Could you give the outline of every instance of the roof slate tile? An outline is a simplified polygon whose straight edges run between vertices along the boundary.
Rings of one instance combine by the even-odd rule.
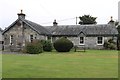
[[[118,33],[116,27],[112,26],[108,24],[103,24],[101,25],[68,25],[54,26],[47,26],[46,28],[50,30],[53,36],[61,36],[59,35],[68,36],[77,36],[82,32],[87,36],[100,35],[98,36],[103,35],[101,36],[105,35],[103,36],[113,35],[111,36],[119,34]]]

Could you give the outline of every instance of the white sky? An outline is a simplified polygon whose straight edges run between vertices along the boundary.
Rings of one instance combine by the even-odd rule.
[[[23,13],[27,14],[26,15],[26,19],[37,23],[44,26],[48,25],[52,25],[52,21],[53,23],[54,19],[56,19],[58,23],[58,25],[75,25],[76,23],[75,17],[77,16],[77,17],[81,16],[85,14],[87,15],[88,14],[94,16],[92,17],[97,17],[97,20],[98,24],[105,24],[110,20],[110,16],[113,16],[113,19],[116,20],[118,19],[118,1],[120,0],[0,0],[0,26],[3,30],[6,26],[7,27],[18,18],[17,13],[20,13],[20,10],[23,9]]]

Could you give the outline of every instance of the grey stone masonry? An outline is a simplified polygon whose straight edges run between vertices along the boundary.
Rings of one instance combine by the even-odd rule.
[[[2,31],[0,29],[0,50],[2,50],[2,42],[3,44],[2,40],[3,42],[2,37]]]
[[[107,40],[112,39],[116,42],[117,38],[118,32],[114,24],[114,21],[112,21],[112,18],[109,24],[101,24],[83,25],[58,25],[58,24],[55,19],[54,23],[53,21],[53,26],[42,26],[38,24],[31,21],[25,19],[25,15],[21,9],[21,13],[18,14],[18,19],[14,22],[7,28],[1,33],[0,33],[0,41],[2,40],[2,36],[1,34],[3,34],[4,45],[4,49],[7,50],[15,49],[18,50],[22,49],[25,45],[26,42],[32,42],[34,39],[45,40],[49,37],[51,37],[51,41],[53,42],[61,37],[66,37],[73,42],[76,47],[76,45],[80,47],[82,47],[83,46],[88,49],[103,49],[104,42]],[[1,47],[1,43],[0,45]]]
[[[11,45],[14,49],[20,47],[24,46],[26,42],[30,42],[30,35],[33,35],[33,39],[42,39],[40,40],[45,39],[46,39],[46,36],[41,35],[39,34],[28,26],[29,25],[24,24],[24,26],[15,24],[13,28],[12,26],[5,34],[4,32],[4,49],[6,50],[10,50]],[[11,34],[13,37],[11,42]]]

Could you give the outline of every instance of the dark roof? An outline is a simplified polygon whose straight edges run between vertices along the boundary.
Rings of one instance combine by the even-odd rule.
[[[51,32],[53,36],[77,36],[81,34],[82,33],[87,36],[116,36],[118,34],[117,29],[113,26],[112,26],[109,24],[104,24],[102,25],[68,25],[54,26],[47,26],[47,27]]]
[[[9,30],[9,29],[15,25],[18,20],[19,22],[19,19],[18,19],[12,23],[9,27],[5,28],[5,31],[4,29],[3,34]]]
[[[36,23],[30,21],[20,17],[7,28],[3,31],[3,34],[7,31],[12,27],[20,20],[30,27],[32,29],[41,35],[45,35],[60,36],[78,36],[82,33],[86,36],[114,36],[118,35],[118,31],[117,31],[116,27],[109,24],[95,25],[61,25],[57,26],[59,25],[53,26],[48,26],[44,27]]]
[[[56,35],[63,36],[71,36],[78,35],[81,31],[83,28],[84,27],[80,27],[73,25],[63,25],[59,26],[47,26],[47,27],[51,32],[54,37],[55,35],[58,36]]]
[[[22,18],[18,18],[15,22],[12,23],[9,27],[4,30],[3,34],[7,31],[17,23],[17,21],[21,20],[22,21],[32,29],[39,33],[41,35],[48,35],[52,34],[48,31],[50,30],[48,30],[42,26],[36,23],[30,21]]]
[[[28,20],[25,20],[24,18],[24,22],[29,25],[29,26],[40,34],[43,35],[50,35],[51,34],[49,30],[38,24]]]

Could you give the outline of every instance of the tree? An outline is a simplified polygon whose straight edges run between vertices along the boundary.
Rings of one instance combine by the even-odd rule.
[[[119,51],[120,49],[120,26],[119,24],[117,28],[118,32],[118,36],[117,45]]]
[[[115,21],[115,26],[118,26],[119,24],[119,22],[117,21]]]
[[[88,24],[97,24],[96,19],[98,17],[93,17],[89,15],[83,15],[85,16],[81,16],[79,17],[80,21],[79,24],[83,25]]]

